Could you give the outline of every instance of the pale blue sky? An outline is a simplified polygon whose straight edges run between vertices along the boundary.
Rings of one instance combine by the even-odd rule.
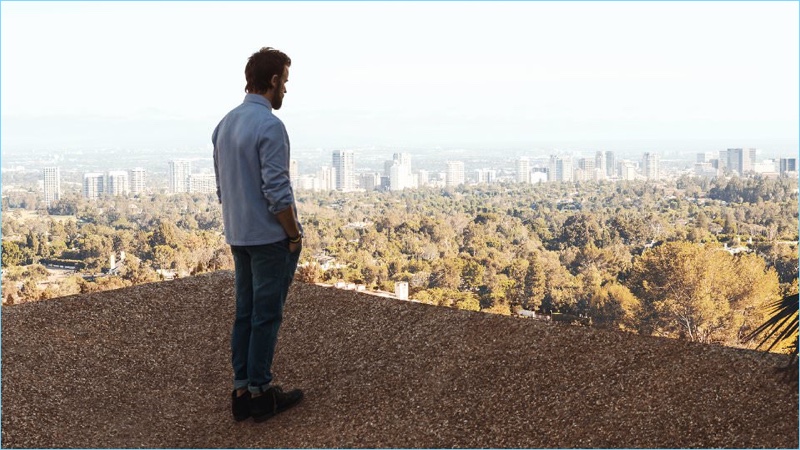
[[[296,146],[398,145],[425,146],[514,142],[533,145],[542,141],[660,139],[716,140],[745,146],[758,139],[798,141],[798,39],[798,2],[239,2],[3,2],[0,7],[3,147],[77,145],[107,142],[111,145],[205,145],[216,122],[243,98],[243,70],[247,57],[261,46],[274,46],[288,53],[293,60],[284,108],[280,112]]]

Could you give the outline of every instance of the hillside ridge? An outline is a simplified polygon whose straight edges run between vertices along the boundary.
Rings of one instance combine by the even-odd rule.
[[[303,404],[262,424],[232,421],[229,410],[230,378],[229,332],[233,314],[233,272],[217,273],[2,308],[2,447],[193,447],[197,448],[292,447],[339,448],[343,447],[506,448],[606,447],[649,448],[723,447],[732,448],[798,448],[798,390],[780,381],[773,368],[783,362],[779,355],[489,314],[444,308],[300,283],[291,287],[274,365],[277,383],[306,390]]]

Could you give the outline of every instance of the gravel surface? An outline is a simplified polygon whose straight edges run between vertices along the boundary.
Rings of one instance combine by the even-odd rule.
[[[302,404],[261,424],[232,421],[229,410],[231,382],[229,336],[233,313],[233,273],[219,272],[196,277],[2,308],[2,447],[224,447],[405,447],[538,448],[574,447],[675,448],[702,447],[756,448],[761,447],[798,448],[798,392],[795,386],[780,382],[773,369],[784,361],[778,355],[517,318],[455,310],[299,283],[292,286],[274,364],[275,380],[286,388],[302,387],[306,395]]]

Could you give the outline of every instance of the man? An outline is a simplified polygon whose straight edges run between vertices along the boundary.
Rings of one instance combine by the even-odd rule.
[[[286,296],[295,271],[302,245],[302,229],[299,223],[289,176],[290,147],[287,133],[281,120],[271,111],[280,109],[285,94],[291,60],[286,54],[266,46],[250,56],[245,68],[246,94],[243,103],[228,113],[213,132],[214,160],[218,197],[222,205],[226,242],[231,246],[235,267],[236,311],[231,340],[234,387],[231,397],[233,416],[238,422],[252,416],[258,423],[297,404],[304,394],[298,389],[287,392],[272,384],[271,366]]]

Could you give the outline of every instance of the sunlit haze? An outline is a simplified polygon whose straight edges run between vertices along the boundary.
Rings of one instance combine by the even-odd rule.
[[[208,147],[213,126],[244,97],[244,66],[248,56],[262,46],[274,46],[292,57],[287,97],[278,115],[285,121],[294,149],[356,146],[530,148],[577,145],[611,148],[644,142],[662,151],[676,145],[704,150],[755,146],[783,154],[796,151],[798,135],[798,2],[303,2],[2,2],[2,150],[97,147],[138,148]]]

